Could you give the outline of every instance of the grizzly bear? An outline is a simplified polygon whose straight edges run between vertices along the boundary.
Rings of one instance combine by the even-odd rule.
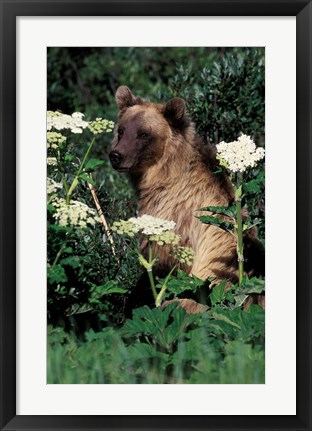
[[[181,245],[192,247],[195,253],[195,259],[189,272],[204,280],[212,276],[218,280],[225,279],[236,283],[238,275],[238,268],[235,238],[231,234],[211,225],[204,224],[195,217],[201,214],[197,209],[208,206],[227,206],[233,204],[233,189],[228,177],[217,169],[217,161],[212,146],[205,144],[196,132],[195,127],[186,112],[186,105],[183,99],[175,98],[163,104],[153,103],[133,95],[127,86],[122,86],[117,89],[116,100],[119,110],[119,116],[111,151],[109,155],[113,167],[119,171],[128,173],[138,192],[140,214],[147,214],[167,220],[172,220],[176,223],[175,232],[181,236]],[[263,252],[259,252],[259,241],[250,234],[245,239],[245,269],[249,274],[260,275],[263,271]],[[160,256],[160,266],[172,266],[170,254],[165,252]],[[144,251],[146,244],[143,240],[141,247]]]

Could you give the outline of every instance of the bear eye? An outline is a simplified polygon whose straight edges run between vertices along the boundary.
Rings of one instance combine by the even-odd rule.
[[[145,140],[149,138],[147,137],[149,137],[147,133],[143,132],[138,134],[138,138],[141,139]]]
[[[123,136],[124,132],[124,129],[123,128],[119,128],[118,131],[118,136],[119,138]]]

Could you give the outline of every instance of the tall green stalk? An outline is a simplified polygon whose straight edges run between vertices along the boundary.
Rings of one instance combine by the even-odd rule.
[[[165,293],[167,286],[167,284],[174,270],[176,269],[177,265],[174,265],[170,272],[165,279],[165,280],[161,289],[157,297],[156,302],[156,307],[159,307],[161,304],[162,299]]]
[[[241,203],[242,195],[242,185],[238,183],[238,187],[235,191],[235,198],[237,214],[237,253],[238,259],[239,281],[239,287],[241,287],[243,279],[243,270],[244,272],[243,266],[244,262],[243,247],[243,234],[242,211]]]
[[[55,270],[54,269],[60,258],[62,254],[62,253],[66,246],[68,242],[70,236],[73,231],[73,225],[70,230],[66,233],[66,237],[68,237],[63,243],[60,248],[56,256],[52,265],[51,270]]]
[[[153,274],[152,269],[154,262],[152,254],[152,244],[150,240],[149,242],[149,268],[147,268],[147,271],[150,283],[154,298],[154,299],[156,303],[157,297],[157,293]]]
[[[72,193],[77,186],[79,181],[79,176],[81,173],[87,159],[94,143],[96,136],[94,136],[89,146],[81,163],[74,179],[67,193],[66,198],[66,204],[69,205]]]

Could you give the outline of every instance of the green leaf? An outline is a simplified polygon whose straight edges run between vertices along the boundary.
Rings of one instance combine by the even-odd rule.
[[[128,291],[124,289],[123,289],[118,286],[118,282],[114,280],[111,280],[102,285],[94,286],[89,290],[92,292],[92,296],[95,298],[99,298],[105,295],[107,295],[119,293],[125,293]]]
[[[212,288],[212,291],[210,295],[210,299],[212,304],[214,305],[221,302],[225,299],[226,299],[226,294],[225,289],[227,281],[225,280],[223,280],[220,284]]]
[[[188,315],[183,308],[179,307],[177,303],[167,305],[164,309],[160,307],[152,309],[146,306],[133,310],[133,320],[127,320],[121,331],[122,335],[125,337],[136,337],[142,334],[146,336],[151,337],[150,341],[156,342],[165,347],[179,340],[185,332],[187,327],[199,317],[196,315]]]
[[[146,306],[133,310],[133,318],[126,321],[124,325],[121,329],[122,336],[126,337],[130,337],[137,336],[143,333],[147,335],[157,335],[158,331],[158,326],[160,325],[162,326],[160,319],[158,321],[158,315],[161,309],[157,308],[153,310]],[[154,314],[157,315],[156,319],[154,318]]]
[[[173,309],[172,313],[173,321],[170,325],[168,325],[166,329],[167,343],[171,343],[180,338],[186,333],[188,328],[191,324],[194,321],[199,317],[195,315],[192,316],[188,315],[182,307],[178,307]]]
[[[252,277],[250,280],[248,277],[244,277],[242,284],[242,286],[239,290],[238,288],[235,293],[241,293],[247,295],[257,293],[255,294],[260,294],[264,292],[265,290],[265,281],[262,279],[256,277]]]
[[[244,193],[253,194],[260,192],[262,187],[264,183],[264,173],[262,170],[256,178],[244,184],[243,185],[243,191]]]
[[[249,308],[244,312],[246,313],[257,317],[257,319],[263,321],[265,314],[265,312],[263,308],[257,304],[251,304]]]
[[[64,269],[61,265],[57,264],[57,266],[56,264],[52,270],[52,266],[49,266],[47,271],[48,279],[49,283],[53,284],[54,283],[60,283],[65,282],[67,281],[67,277]]]
[[[172,276],[169,280],[167,284],[166,296],[167,298],[173,294],[176,296],[186,291],[190,290],[194,292],[205,283],[200,279],[194,275],[188,275],[180,269],[176,277]],[[159,278],[157,287],[161,288],[166,278]]]
[[[70,227],[66,226],[61,226],[57,224],[52,224],[48,226],[48,228],[50,231],[66,233],[70,231],[71,229]]]
[[[251,180],[243,186],[244,193],[247,193],[252,194],[257,193],[261,190],[261,186],[259,182],[256,180]]]
[[[229,318],[223,314],[217,313],[213,311],[212,312],[212,317],[216,320],[222,321],[231,325],[239,329],[241,329],[241,328],[238,324],[234,322]]]
[[[95,170],[96,168],[105,164],[105,161],[97,159],[89,159],[84,168],[85,170],[86,171],[91,172]]]
[[[89,183],[93,185],[94,186],[96,186],[96,184],[94,180],[87,174],[85,173],[83,173],[79,175],[79,179],[80,178]]]
[[[64,253],[71,254],[73,253],[73,248],[71,247],[66,247],[63,251]]]
[[[151,345],[144,343],[135,343],[137,344],[131,345],[127,348],[128,353],[131,358],[132,361],[141,361],[145,359],[156,358],[163,359],[167,360],[169,358],[168,354],[163,353],[158,351]]]
[[[71,266],[71,267],[75,269],[76,268],[80,266],[80,258],[77,256],[71,256],[64,258],[60,260],[60,264],[65,265]]]
[[[84,304],[82,305],[78,304],[74,304],[66,310],[66,316],[70,316],[76,314],[80,314],[88,312],[93,310],[93,307],[88,304]]]
[[[205,216],[199,216],[195,217],[198,218],[202,223],[207,224],[214,225],[224,230],[229,231],[233,231],[234,227],[233,223],[226,221],[220,219],[209,215]]]
[[[198,211],[208,211],[213,213],[214,214],[221,214],[230,217],[236,217],[236,206],[234,205],[229,207],[219,206],[210,206],[199,209]]]
[[[234,302],[234,296],[232,292],[233,289],[232,288],[228,290],[225,293],[225,299],[230,302]]]
[[[248,295],[244,294],[236,294],[238,295],[234,295],[235,302],[235,306],[239,307],[242,306],[242,305],[248,297]]]

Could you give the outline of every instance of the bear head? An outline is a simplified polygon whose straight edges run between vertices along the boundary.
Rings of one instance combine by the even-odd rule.
[[[183,132],[190,123],[185,111],[185,103],[183,99],[177,98],[172,99],[164,104],[158,104],[147,101],[133,95],[127,86],[120,86],[116,92],[116,102],[119,109],[119,116],[111,151],[109,155],[112,165],[116,170],[120,171],[136,173],[143,172],[149,167],[157,163],[163,156],[172,139]]]

